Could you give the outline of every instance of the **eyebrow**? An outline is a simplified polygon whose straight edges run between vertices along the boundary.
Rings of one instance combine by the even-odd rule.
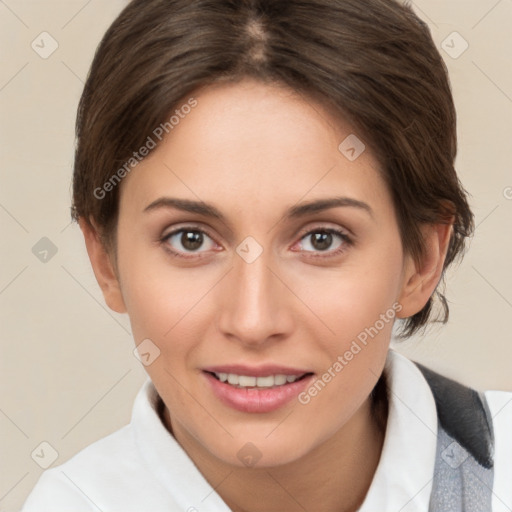
[[[284,219],[296,219],[313,213],[317,213],[335,207],[353,207],[365,211],[373,218],[373,210],[367,203],[350,197],[334,197],[315,200],[299,204],[289,208],[285,213]],[[166,197],[161,197],[150,204],[144,209],[144,213],[163,208],[171,208],[180,210],[218,219],[223,222],[227,222],[224,216],[214,205],[205,202],[186,199]]]

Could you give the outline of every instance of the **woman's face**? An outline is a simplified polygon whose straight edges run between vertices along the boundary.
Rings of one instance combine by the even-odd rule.
[[[198,103],[172,130],[169,137],[123,180],[117,238],[117,260],[122,299],[129,315],[136,344],[142,343],[147,371],[167,407],[174,435],[189,440],[224,462],[241,466],[252,456],[260,466],[282,464],[301,458],[339,431],[364,405],[382,370],[404,282],[404,258],[391,197],[378,171],[379,165],[368,146],[362,151],[350,125],[335,120],[321,106],[284,89],[246,80],[239,83],[206,88],[192,95]]]

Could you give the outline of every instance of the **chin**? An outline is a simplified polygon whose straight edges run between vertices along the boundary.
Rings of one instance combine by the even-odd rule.
[[[258,469],[269,468],[287,465],[295,462],[309,453],[315,446],[309,439],[307,444],[305,440],[282,431],[279,436],[272,432],[269,437],[275,436],[275,439],[265,438],[268,434],[265,428],[265,434],[259,433],[253,436],[247,435],[232,437],[226,435],[226,443],[220,447],[217,443],[209,445],[209,449],[212,454],[226,464],[242,468],[254,468]]]

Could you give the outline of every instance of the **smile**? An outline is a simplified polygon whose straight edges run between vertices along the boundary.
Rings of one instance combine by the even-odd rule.
[[[277,371],[270,373],[269,369],[262,371],[249,371],[247,367],[238,373],[225,371],[202,370],[202,374],[206,380],[213,400],[232,409],[246,413],[269,413],[277,410],[297,399],[298,395],[311,384],[314,378],[314,373],[297,370],[292,373],[288,368],[286,375]],[[254,375],[253,373],[266,373],[263,375]]]
[[[280,374],[265,376],[256,376],[240,375],[232,373],[217,372],[213,372],[213,375],[221,382],[226,382],[233,386],[241,388],[270,388],[284,385],[288,383],[292,383],[305,377],[307,373],[300,375],[288,375]]]

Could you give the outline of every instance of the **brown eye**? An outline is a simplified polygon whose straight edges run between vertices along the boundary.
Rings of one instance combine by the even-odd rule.
[[[321,256],[321,254],[314,254],[317,253],[327,253],[326,257],[338,255],[346,250],[352,243],[351,238],[343,232],[332,228],[317,228],[306,233],[301,239],[301,247],[300,251],[310,253],[314,256]]]
[[[201,253],[206,251],[199,251],[199,249],[204,248],[207,250],[211,250],[215,245],[212,239],[203,231],[199,229],[183,228],[182,229],[176,230],[166,235],[162,239],[162,241],[173,254],[185,256],[188,253]]]
[[[333,237],[331,233],[323,232],[318,232],[311,235],[311,245],[316,249],[322,251],[329,249],[333,241]]]
[[[185,249],[193,251],[197,249],[202,245],[203,241],[203,234],[199,232],[185,231],[181,234],[180,242]]]

